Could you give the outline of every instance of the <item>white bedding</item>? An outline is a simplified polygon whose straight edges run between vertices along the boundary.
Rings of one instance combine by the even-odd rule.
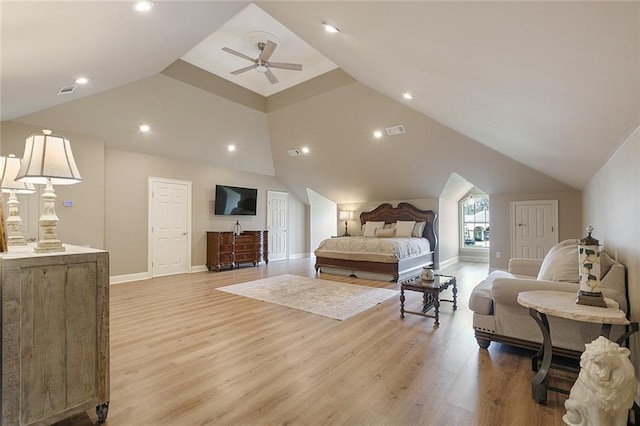
[[[430,252],[430,244],[428,239],[424,238],[382,238],[357,236],[355,237],[340,237],[327,239],[322,241],[314,252],[317,257],[389,263],[395,263],[401,259],[406,259],[424,254]]]

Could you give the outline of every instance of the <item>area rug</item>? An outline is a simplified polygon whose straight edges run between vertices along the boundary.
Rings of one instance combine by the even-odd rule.
[[[344,320],[373,307],[397,295],[398,291],[394,290],[355,285],[285,274],[279,276],[233,285],[217,288],[217,290],[293,308],[338,320]]]

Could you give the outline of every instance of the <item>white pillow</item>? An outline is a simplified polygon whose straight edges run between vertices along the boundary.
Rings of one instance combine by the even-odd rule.
[[[569,282],[579,283],[578,260],[578,248],[576,239],[572,239],[563,241],[551,248],[544,258],[537,277],[538,280]]]
[[[424,229],[426,225],[426,222],[416,222],[413,229],[412,236],[421,238],[423,235]]]
[[[411,237],[415,223],[415,221],[397,221],[396,224],[396,237]]]
[[[377,228],[379,229],[375,229],[375,235],[373,236],[380,238],[390,237],[394,237],[396,232],[396,230],[395,229],[387,228]]]
[[[385,223],[384,221],[367,221],[364,227],[363,236],[368,237],[374,237],[375,235],[375,230],[379,228],[383,228]]]

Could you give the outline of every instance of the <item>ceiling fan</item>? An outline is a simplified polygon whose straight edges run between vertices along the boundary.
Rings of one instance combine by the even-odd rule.
[[[271,68],[277,68],[301,71],[303,66],[300,64],[287,63],[271,62],[269,60],[278,45],[269,39],[266,43],[262,42],[257,43],[257,46],[261,54],[255,59],[227,47],[223,47],[222,50],[250,61],[254,64],[231,72],[231,74],[237,75],[253,69],[264,74],[271,83],[274,84],[278,83],[278,80],[271,70]]]

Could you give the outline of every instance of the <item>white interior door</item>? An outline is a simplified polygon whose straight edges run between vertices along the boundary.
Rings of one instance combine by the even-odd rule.
[[[190,271],[191,223],[191,182],[175,181],[156,178],[150,178],[150,245],[150,266],[151,276],[159,276],[186,273]]]
[[[287,259],[287,242],[288,244],[287,231],[288,194],[283,192],[267,191],[267,204],[268,206],[267,219],[269,261],[273,261]]]
[[[557,244],[558,240],[558,217],[557,200],[538,200],[534,201],[523,201],[511,202],[512,257],[542,259],[553,245]]]

